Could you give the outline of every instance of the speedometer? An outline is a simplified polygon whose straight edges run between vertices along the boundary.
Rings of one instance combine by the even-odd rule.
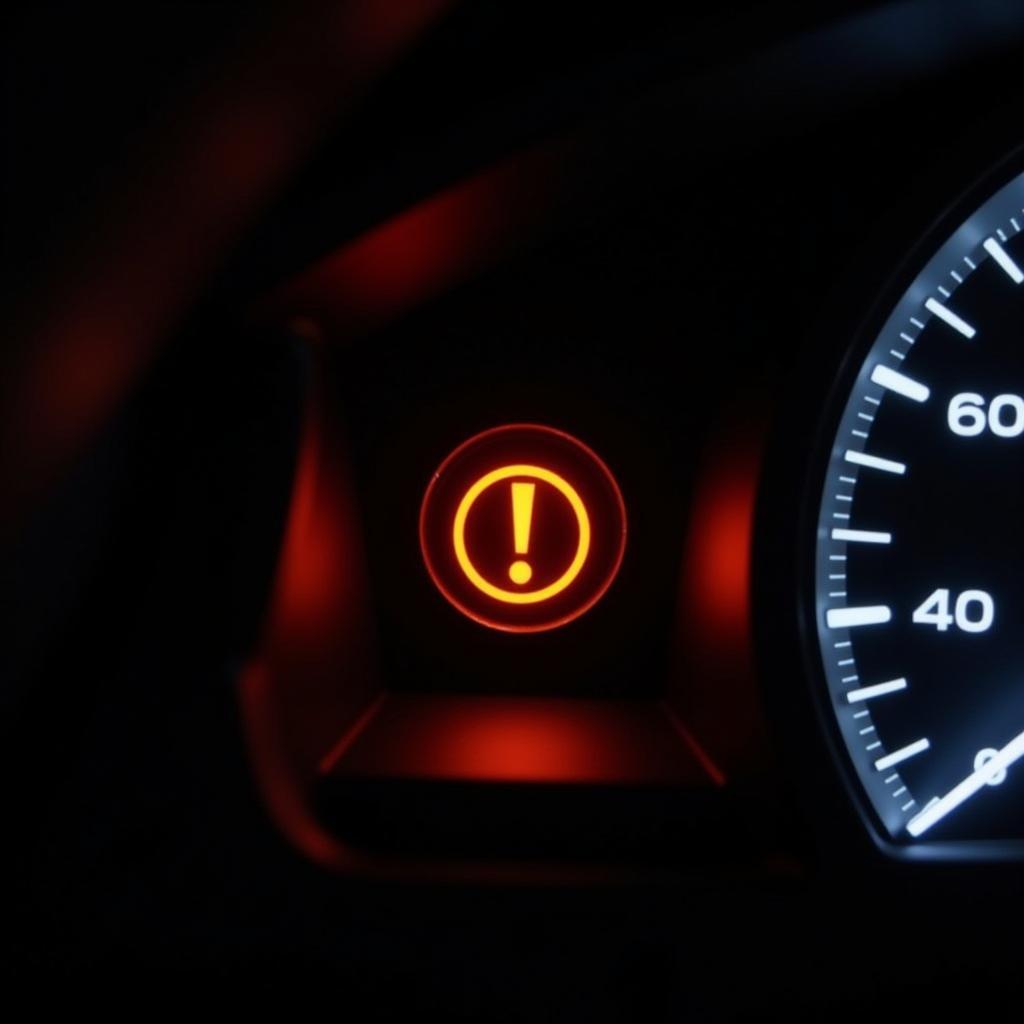
[[[834,408],[816,511],[813,600],[808,602],[825,688],[822,701],[883,840],[901,846],[989,849],[1024,840],[1024,232],[1024,174],[1004,175],[941,230],[908,287],[891,296],[880,324],[853,359]]]

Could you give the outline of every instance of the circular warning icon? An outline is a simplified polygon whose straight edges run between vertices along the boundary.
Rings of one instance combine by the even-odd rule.
[[[607,591],[623,559],[626,533],[625,509],[619,488],[607,467],[590,448],[566,433],[545,426],[520,424],[493,428],[465,442],[445,460],[430,482],[420,512],[420,541],[427,569],[442,594],[460,611],[486,626],[512,632],[537,632],[565,624],[587,611]]]

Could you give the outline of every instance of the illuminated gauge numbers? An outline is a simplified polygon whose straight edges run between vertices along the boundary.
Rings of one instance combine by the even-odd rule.
[[[1024,174],[997,190],[951,234],[904,292],[858,368],[834,437],[818,514],[815,615],[829,703],[856,774],[891,843],[923,847],[1024,839],[1024,233]]]

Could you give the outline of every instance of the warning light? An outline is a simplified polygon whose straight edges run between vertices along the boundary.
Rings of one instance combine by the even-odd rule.
[[[420,540],[428,571],[443,595],[464,614],[489,627],[514,632],[537,632],[565,624],[587,611],[607,591],[623,559],[626,530],[625,508],[618,488],[606,465],[588,447],[564,432],[538,425],[512,425],[488,430],[460,446],[440,467],[427,489],[420,516]]]
[[[456,513],[453,530],[453,545],[457,560],[464,573],[477,588],[498,600],[516,604],[536,603],[553,597],[570,585],[579,575],[589,553],[590,539],[589,515],[577,492],[560,476],[543,468],[530,465],[510,465],[490,472],[475,483],[465,494]],[[482,492],[501,481],[515,477],[532,478],[548,483],[566,498],[575,514],[579,533],[576,551],[568,568],[557,580],[545,587],[527,592],[514,592],[492,585],[477,571],[468,554],[465,541],[466,521],[475,502]],[[519,480],[511,483],[512,522],[516,554],[528,554],[533,507],[536,483]],[[517,559],[509,566],[508,574],[513,583],[526,584],[533,578],[533,569],[529,562]]]

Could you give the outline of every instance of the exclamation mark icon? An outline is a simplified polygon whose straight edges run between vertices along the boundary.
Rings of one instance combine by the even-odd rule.
[[[511,486],[513,520],[514,548],[516,555],[526,555],[529,551],[533,504],[536,487],[535,483],[513,482]],[[526,584],[532,578],[532,567],[524,560],[518,559],[509,566],[509,577],[515,583],[521,585]]]

